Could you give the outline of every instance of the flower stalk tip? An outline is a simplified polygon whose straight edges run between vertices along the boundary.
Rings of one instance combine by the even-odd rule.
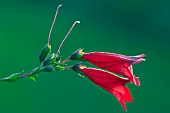
[[[48,45],[50,45],[50,39],[53,28],[56,20],[57,14],[58,16],[58,12],[59,8],[63,5],[60,4],[57,8],[56,11],[52,24],[49,32],[48,39]]]
[[[60,52],[60,50],[63,44],[64,43],[68,36],[71,32],[74,27],[77,23],[80,23],[80,21],[75,21],[70,29],[62,41],[60,45],[56,54],[58,55]]]

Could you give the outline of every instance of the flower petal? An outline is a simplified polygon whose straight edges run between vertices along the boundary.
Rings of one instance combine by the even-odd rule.
[[[119,77],[114,74],[98,69],[92,68],[85,68],[81,70],[84,75],[88,78],[95,83],[100,86],[101,85],[107,86],[112,88],[118,85],[123,85],[129,82],[130,81],[126,78],[123,78]]]
[[[108,91],[116,97],[125,111],[127,111],[126,107],[125,102],[132,102],[133,100],[133,99],[128,88],[124,86],[116,86],[115,88],[111,90],[112,89],[108,90]]]
[[[132,64],[136,64],[142,61],[144,61],[144,58],[142,57],[146,56],[144,54],[135,56],[126,56],[119,54],[110,53],[106,52],[92,52],[90,53],[84,53],[82,57],[84,59],[88,61],[94,65],[101,68],[115,73],[120,74],[127,77],[131,80],[131,82],[138,86],[140,86],[140,82],[139,79],[138,79],[133,75]],[[137,80],[139,81],[136,81]]]
[[[80,65],[77,65],[73,66],[73,70],[74,70],[79,73],[80,72],[97,85],[109,92],[116,97],[122,106],[125,111],[126,109],[125,102],[132,102],[133,100],[132,96],[131,96],[130,92],[126,86],[123,86],[130,81],[128,80],[130,79],[124,78],[120,78],[122,77],[117,76],[114,74],[101,70],[93,68],[86,68],[86,67],[79,64]]]

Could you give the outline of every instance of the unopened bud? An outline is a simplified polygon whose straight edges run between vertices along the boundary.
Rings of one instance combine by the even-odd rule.
[[[55,71],[55,70],[53,66],[46,66],[44,70],[44,71],[48,72],[52,72]]]
[[[56,57],[57,57],[55,53],[51,53],[53,54],[48,55],[44,62],[44,66],[47,65],[48,65],[54,62],[55,60],[56,62]]]
[[[43,48],[39,57],[40,62],[44,62],[44,61],[49,54],[50,54],[51,50],[51,45],[46,44],[44,48]]]

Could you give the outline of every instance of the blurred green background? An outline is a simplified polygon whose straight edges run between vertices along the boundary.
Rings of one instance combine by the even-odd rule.
[[[0,0],[0,49],[1,53],[0,60],[0,77],[4,77],[16,72],[23,70],[28,71],[37,66],[39,63],[38,57],[42,48],[47,42],[48,33],[57,7],[59,4],[63,4],[60,10],[51,38],[51,43],[54,51],[56,51],[60,43],[75,20],[80,20],[82,24],[78,24],[71,33],[61,50],[61,55],[65,58],[78,48],[84,47],[86,52],[95,51],[105,51],[124,54],[127,55],[135,55],[145,53],[147,61],[134,66],[134,71],[135,75],[140,77],[141,87],[137,87],[132,84],[128,84],[134,99],[134,103],[127,103],[127,109],[129,113],[169,113],[170,89],[170,74],[169,70],[170,56],[170,1],[164,0],[81,0],[62,0],[58,1],[54,0]],[[19,80],[11,83],[1,82],[0,85],[0,113],[124,113],[124,112],[116,98],[107,92],[96,86],[88,80],[79,76],[71,70],[67,70],[62,72],[46,73],[41,73],[36,82],[26,79]],[[78,62],[69,62],[70,66]]]

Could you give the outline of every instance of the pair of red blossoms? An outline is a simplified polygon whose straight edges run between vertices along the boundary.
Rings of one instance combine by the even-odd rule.
[[[85,66],[81,64],[77,64],[72,67],[73,70],[77,72],[77,73],[85,76],[97,85],[114,95],[118,100],[122,106],[125,111],[127,111],[126,108],[125,102],[131,102],[134,100],[133,99],[128,88],[124,85],[127,83],[132,83],[138,86],[140,86],[140,83],[139,78],[134,76],[133,73],[132,64],[136,64],[146,60],[142,57],[146,56],[143,54],[135,56],[127,56],[119,54],[112,53],[106,52],[94,52],[86,53],[81,51],[84,49],[79,49],[73,53],[68,59],[71,60],[76,60],[87,61],[96,66],[100,68],[104,69],[104,70],[93,68],[88,68]],[[125,77],[127,78],[123,78],[116,75],[113,73],[119,74]],[[103,71],[106,70],[108,71]]]

